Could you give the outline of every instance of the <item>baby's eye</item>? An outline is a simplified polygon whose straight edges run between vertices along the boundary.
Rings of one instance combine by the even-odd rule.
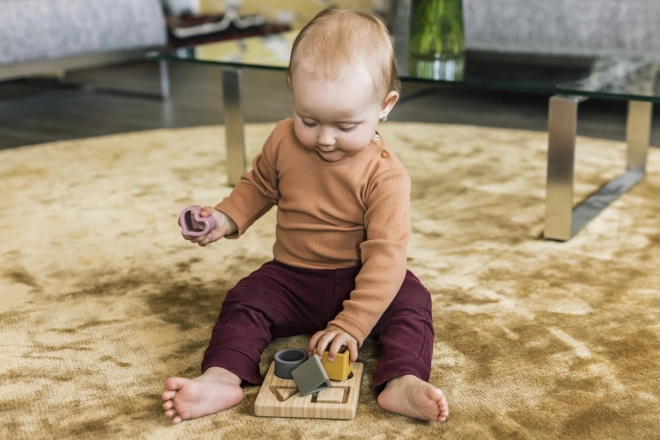
[[[340,127],[340,130],[344,132],[347,132],[352,130],[357,126],[355,125],[348,127]]]
[[[308,127],[314,127],[317,125],[313,123],[309,123],[303,120],[302,119],[303,124]]]

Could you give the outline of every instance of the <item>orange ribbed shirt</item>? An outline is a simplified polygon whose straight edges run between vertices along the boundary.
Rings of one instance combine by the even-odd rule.
[[[266,141],[261,153],[254,158],[252,171],[244,174],[230,195],[217,205],[216,209],[228,215],[237,224],[238,232],[226,238],[238,238],[254,222],[274,205],[278,206],[275,244],[273,250],[275,260],[292,266],[315,269],[344,268],[362,265],[349,299],[343,302],[343,309],[330,324],[340,327],[356,338],[360,346],[396,295],[404,280],[406,269],[406,248],[410,233],[410,175],[379,134],[375,135],[369,145],[358,153],[335,162],[324,161],[317,153],[304,147],[295,136],[292,118],[279,123]]]

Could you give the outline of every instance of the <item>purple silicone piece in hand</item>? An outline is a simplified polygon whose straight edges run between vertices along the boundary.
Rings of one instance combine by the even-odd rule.
[[[216,221],[212,216],[206,217],[201,217],[200,212],[201,214],[202,207],[195,205],[185,208],[180,215],[180,227],[181,225],[183,235],[199,237],[197,236],[203,236],[209,234],[216,226]]]

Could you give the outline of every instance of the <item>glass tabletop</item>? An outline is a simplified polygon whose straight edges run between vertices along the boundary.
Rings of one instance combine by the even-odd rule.
[[[551,55],[467,51],[463,57],[451,59],[416,59],[408,56],[407,51],[399,45],[395,44],[401,81],[442,84],[472,88],[585,96],[612,99],[660,102],[660,56],[644,58],[619,56],[597,57],[567,57]],[[212,64],[226,67],[283,70],[287,68],[292,45],[298,31],[290,31],[284,33],[219,42],[161,52],[151,52],[146,55],[148,59]]]

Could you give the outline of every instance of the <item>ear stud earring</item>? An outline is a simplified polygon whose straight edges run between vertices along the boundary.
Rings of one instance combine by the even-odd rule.
[[[387,121],[387,116],[386,116],[382,118],[381,121],[383,122]]]

